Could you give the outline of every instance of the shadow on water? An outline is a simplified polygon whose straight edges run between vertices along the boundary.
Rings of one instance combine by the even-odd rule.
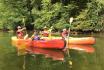
[[[25,61],[26,63],[25,67],[27,68],[24,70],[103,70],[104,68],[104,52],[103,54],[104,48],[104,36],[102,35],[94,35],[95,38],[96,36],[96,44],[94,45],[95,51],[95,52],[91,54],[83,52],[72,50],[70,50],[70,54],[71,58],[70,58],[72,62],[72,67],[71,69],[68,61],[70,60],[66,60],[70,57],[66,56],[65,57],[65,61],[54,61],[50,58],[45,58],[45,56],[43,55],[26,55]],[[15,47],[12,47],[10,41],[11,41],[10,39],[12,35],[13,34],[5,33],[0,33],[0,70],[23,70],[24,56],[17,56],[17,53]]]

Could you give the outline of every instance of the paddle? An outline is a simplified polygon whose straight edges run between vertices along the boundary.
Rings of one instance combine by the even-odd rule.
[[[73,17],[71,17],[69,22],[70,24],[70,26],[68,30],[69,31],[70,31],[70,28],[73,21]],[[68,32],[68,39],[70,34],[69,32]]]
[[[52,25],[48,31],[49,31],[49,38],[52,39],[52,31],[53,27]]]
[[[69,43],[68,45],[69,42],[70,30],[71,25],[73,21],[73,17],[71,17],[69,21],[70,25],[69,29],[68,27],[68,31],[67,42],[66,47],[66,51],[68,55],[68,58],[70,58],[69,49],[68,50]],[[69,61],[69,64],[72,65],[72,61]]]
[[[23,21],[22,19],[23,25],[25,28],[24,27],[26,34],[24,37],[24,40],[28,38],[28,36],[26,28],[25,20],[25,16],[23,16]]]
[[[68,33],[67,40],[66,49],[69,56],[70,56],[69,53],[69,48],[68,50],[69,43],[68,45],[69,42],[70,30],[71,25],[73,21],[73,17],[71,17],[69,21],[70,25],[70,27],[68,29]]]
[[[26,56],[24,54],[24,59],[23,66],[23,70],[27,69],[26,68],[25,65],[26,67]],[[25,22],[25,16],[23,16],[23,21],[24,27],[26,27]],[[27,31],[26,29],[26,35],[24,36],[24,40],[27,39],[28,36]],[[26,53],[26,52],[25,51],[25,53]]]

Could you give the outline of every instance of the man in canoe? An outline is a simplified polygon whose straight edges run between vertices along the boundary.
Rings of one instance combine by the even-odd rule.
[[[16,33],[17,35],[18,40],[19,39],[23,39],[24,37],[24,32],[23,31],[27,28],[21,28],[23,27],[19,26],[18,25]]]
[[[69,32],[70,34],[70,31],[69,31],[65,28],[65,30],[64,28],[61,34],[62,38],[65,39],[67,38]]]

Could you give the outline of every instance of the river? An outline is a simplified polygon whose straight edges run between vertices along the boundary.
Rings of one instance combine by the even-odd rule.
[[[79,51],[71,50],[70,51],[70,57],[69,57],[64,54],[65,57],[64,58],[65,60],[63,61],[53,60],[50,58],[45,58],[44,55],[26,55],[24,60],[24,56],[23,55],[19,56],[17,56],[17,53],[15,47],[14,48],[11,44],[11,37],[14,35],[11,33],[6,33],[0,32],[0,70],[23,70],[23,64],[25,69],[26,70],[103,70],[104,68],[104,53],[103,55],[104,49],[104,38],[103,34],[96,34],[92,35],[96,38],[96,44],[92,46],[95,48],[95,52],[93,53],[87,53]],[[80,35],[83,36],[90,36],[88,35]],[[72,62],[71,63],[71,64],[68,63]],[[25,60],[25,64],[24,62]]]

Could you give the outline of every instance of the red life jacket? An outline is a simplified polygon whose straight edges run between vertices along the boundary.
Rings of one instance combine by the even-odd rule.
[[[47,31],[43,31],[43,35],[44,37],[48,37],[49,36],[49,32]]]
[[[24,32],[20,31],[15,32],[17,33],[17,38],[22,39],[23,39],[23,33]]]
[[[68,34],[68,32],[67,31],[63,31],[61,34],[62,37],[66,37]]]

